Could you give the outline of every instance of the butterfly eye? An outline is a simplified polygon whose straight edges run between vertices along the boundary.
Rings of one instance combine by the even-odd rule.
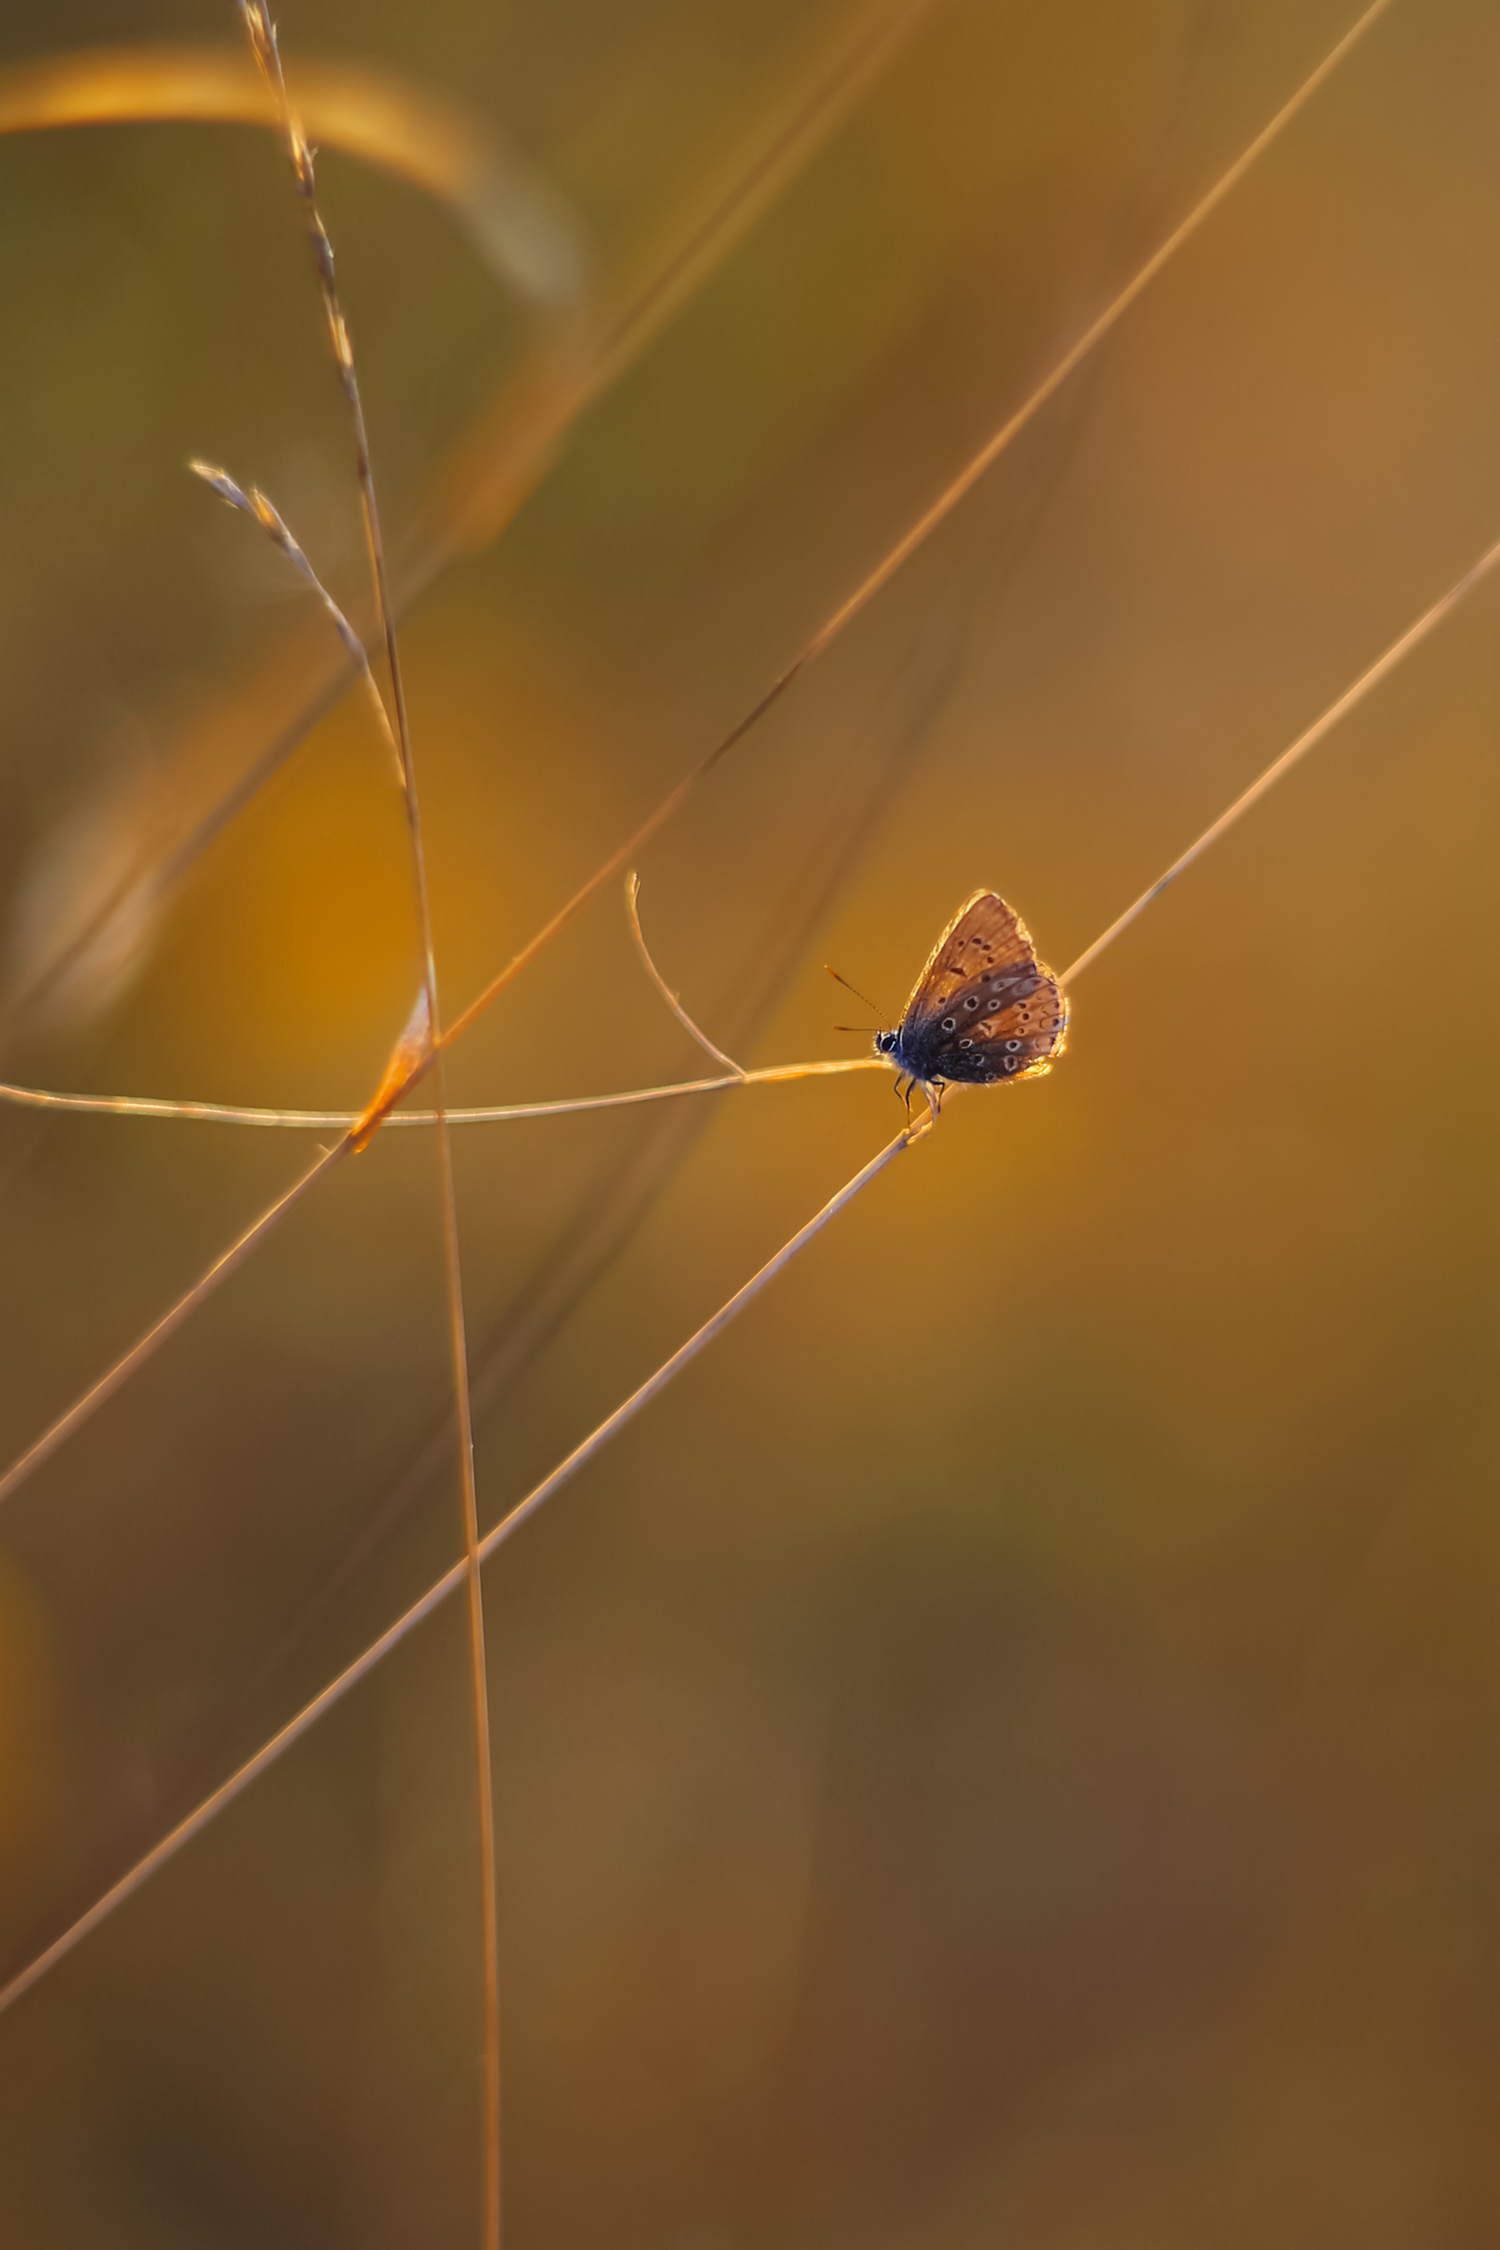
[[[1006,1041],[1007,1049],[1010,1053],[1015,1053],[1019,1052],[1022,1042],[1016,1038]]]
[[[964,1004],[965,1008],[971,1010],[975,1009],[979,1004],[977,996],[971,995],[965,998]]]
[[[956,1019],[951,1017],[943,1019],[941,1028],[946,1032],[952,1032],[956,1027]]]

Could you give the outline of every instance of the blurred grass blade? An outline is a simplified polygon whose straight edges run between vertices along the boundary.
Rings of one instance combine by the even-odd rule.
[[[368,64],[333,58],[303,61],[289,74],[294,99],[312,139],[393,174],[449,209],[494,277],[532,302],[551,307],[576,305],[584,295],[586,268],[583,227],[557,190],[508,143],[493,124],[456,96]],[[0,135],[104,124],[194,121],[276,126],[274,106],[250,57],[237,47],[183,45],[96,48],[48,56],[0,70]]]
[[[895,6],[857,10],[807,62],[773,109],[759,119],[742,144],[727,150],[718,172],[701,182],[695,200],[610,283],[601,276],[588,335],[561,363],[544,355],[503,390],[451,452],[413,524],[410,569],[420,579],[425,558],[481,551],[495,539],[552,464],[557,447],[572,424],[628,370],[826,144],[935,7],[937,0],[898,0]]]

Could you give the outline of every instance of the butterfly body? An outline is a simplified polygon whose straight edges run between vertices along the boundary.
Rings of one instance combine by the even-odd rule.
[[[967,900],[942,934],[912,992],[899,1026],[876,1035],[875,1048],[904,1078],[922,1086],[935,1110],[946,1083],[990,1085],[1045,1074],[1064,1048],[1068,1005],[1055,978],[1037,959],[1028,931],[1014,911],[993,891],[978,891]]]

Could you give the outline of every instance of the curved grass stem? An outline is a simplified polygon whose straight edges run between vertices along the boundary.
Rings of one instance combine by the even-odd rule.
[[[679,996],[670,989],[658,970],[647,946],[639,917],[639,875],[633,871],[627,875],[625,890],[627,915],[635,947],[650,980],[676,1019],[705,1052],[742,1083],[748,1075],[734,1060],[717,1047],[697,1025],[682,1006]]]

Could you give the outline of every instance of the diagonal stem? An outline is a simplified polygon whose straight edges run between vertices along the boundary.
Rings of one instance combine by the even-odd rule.
[[[27,1992],[313,1727],[416,1628],[471,1577],[467,1560],[452,1566],[310,1702],[151,1849],[57,1939],[0,1988],[0,2014]],[[885,1146],[748,1281],[485,1536],[479,1547],[480,1560],[486,1560],[727,1328],[825,1227],[901,1154],[932,1131],[932,1119],[924,1116]]]
[[[1296,765],[1451,613],[1500,561],[1500,542],[1494,544],[1418,619],[1369,666],[1308,728],[1261,773],[1138,898],[1097,937],[1060,977],[1061,984],[1069,985],[1185,871]]]
[[[175,1303],[12,1463],[0,1479],[0,1503],[6,1500],[112,1397],[244,1262],[352,1147],[347,1137],[317,1161],[293,1186],[253,1223]]]

